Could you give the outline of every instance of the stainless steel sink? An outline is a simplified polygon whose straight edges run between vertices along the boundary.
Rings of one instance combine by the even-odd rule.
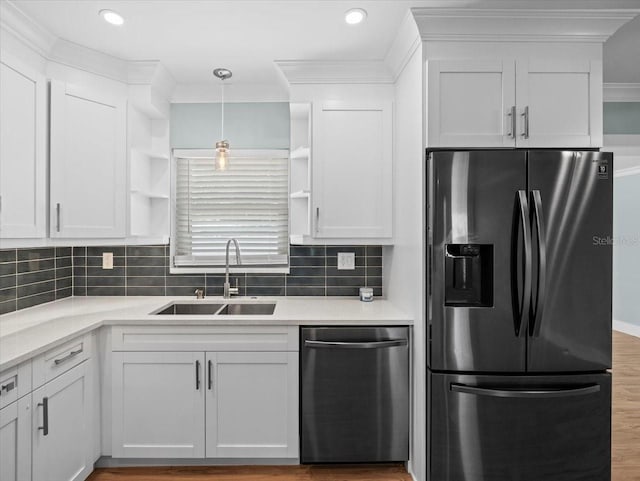
[[[153,314],[160,315],[253,315],[272,315],[275,309],[276,303],[232,303],[228,304],[208,303],[173,303]]]
[[[274,312],[276,304],[272,303],[235,303],[233,304],[227,304],[222,310],[217,313],[219,315],[272,315]]]
[[[201,303],[174,303],[155,313],[157,315],[213,315],[222,308],[225,304]]]

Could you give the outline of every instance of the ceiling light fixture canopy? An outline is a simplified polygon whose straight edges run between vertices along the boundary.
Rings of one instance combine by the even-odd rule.
[[[103,9],[99,11],[99,15],[107,22],[113,25],[120,26],[124,24],[124,18],[119,14],[111,10],[107,9]]]
[[[362,22],[366,19],[367,15],[366,9],[358,8],[354,8],[345,12],[345,21],[347,24],[354,25],[358,24]]]
[[[227,169],[228,165],[229,144],[228,140],[224,140],[224,81],[233,76],[232,73],[229,69],[223,68],[217,68],[213,70],[213,75],[222,81],[221,88],[221,130],[220,141],[216,142],[216,147],[215,170],[223,171]]]

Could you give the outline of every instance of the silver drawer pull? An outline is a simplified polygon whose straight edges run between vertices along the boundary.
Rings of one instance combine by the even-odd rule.
[[[353,342],[331,341],[304,340],[304,346],[311,348],[329,348],[336,349],[334,348],[345,349],[369,349],[384,348],[402,346],[407,346],[409,340],[405,339],[398,339],[394,340],[379,341],[365,342]]]
[[[0,386],[0,395],[4,393],[7,393],[15,389],[16,385],[15,381],[12,381]]]
[[[54,360],[55,365],[58,365],[83,352],[83,348],[81,348],[75,351],[72,351],[67,355],[61,358],[57,359]]]

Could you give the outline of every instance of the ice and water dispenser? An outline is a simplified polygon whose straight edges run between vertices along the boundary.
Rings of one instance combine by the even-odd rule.
[[[447,244],[445,251],[445,305],[455,307],[493,307],[493,245],[487,244]]]

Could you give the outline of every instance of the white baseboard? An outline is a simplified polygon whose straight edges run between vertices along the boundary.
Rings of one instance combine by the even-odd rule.
[[[613,329],[617,331],[625,333],[636,337],[640,337],[640,325],[633,324],[628,322],[613,320]]]

